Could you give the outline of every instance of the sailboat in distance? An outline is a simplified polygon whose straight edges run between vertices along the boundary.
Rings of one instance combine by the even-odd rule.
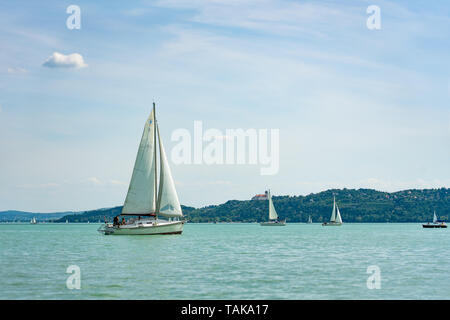
[[[169,234],[181,234],[185,223],[166,155],[159,132],[159,128],[155,116],[155,103],[153,103],[153,109],[145,124],[134,167],[128,191],[121,214],[115,217],[113,223],[106,223],[99,228],[98,231],[105,234],[120,235],[146,235]],[[159,187],[158,185],[157,158],[158,144],[159,146]],[[124,219],[129,216],[135,216],[128,221]],[[118,216],[122,216],[121,222]]]
[[[335,200],[335,196],[333,202],[333,207],[332,214],[330,220],[330,222],[326,222],[321,225],[323,226],[341,226],[343,222],[341,217],[340,212]]]
[[[307,224],[312,224],[312,219],[310,214],[307,222]]]
[[[268,191],[269,209],[269,221],[260,223],[261,226],[285,226],[286,224],[286,219],[282,221],[279,221],[278,219],[278,215],[273,204],[273,203],[271,195],[270,190]]]
[[[422,224],[423,228],[447,228],[447,226],[443,220],[438,220],[437,215],[436,217],[436,213],[434,210],[433,221],[432,223],[428,222],[427,224]]]

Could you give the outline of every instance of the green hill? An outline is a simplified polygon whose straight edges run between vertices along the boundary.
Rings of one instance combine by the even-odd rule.
[[[273,196],[274,205],[281,219],[286,218],[288,222],[306,222],[310,214],[314,222],[321,222],[329,220],[331,213],[334,195],[339,206],[344,223],[349,222],[424,222],[432,220],[434,209],[440,219],[448,220],[450,213],[450,189],[446,188],[439,189],[407,190],[391,193],[378,191],[370,189],[334,189],[304,196]],[[268,220],[268,201],[256,200],[249,200],[243,201],[231,200],[221,204],[197,208],[182,206],[183,212],[189,222],[258,222]],[[71,222],[103,221],[105,216],[110,222],[114,216],[119,214],[122,206],[112,208],[88,211],[82,214],[74,214],[66,216],[56,221],[63,222],[67,219]]]

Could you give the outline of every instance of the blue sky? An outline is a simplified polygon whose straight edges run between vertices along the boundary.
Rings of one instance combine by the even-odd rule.
[[[237,128],[280,129],[280,171],[274,176],[261,176],[258,165],[171,165],[180,200],[185,205],[200,206],[220,203],[230,199],[246,199],[271,187],[272,194],[306,194],[332,188],[373,188],[386,191],[450,186],[450,62],[450,7],[447,1],[373,1],[161,0],[157,1],[27,1],[1,2],[0,10],[0,210],[14,209],[37,211],[86,210],[123,204],[143,126],[155,98],[162,137],[169,154],[175,143],[170,138],[173,131],[181,127],[192,131],[194,120],[201,120],[204,127],[222,130]],[[81,55],[88,66],[82,68],[49,68],[42,65],[55,52]],[[81,8],[81,30],[68,30],[66,8],[73,3]],[[381,10],[381,30],[369,30],[366,26],[368,5],[378,5]]]

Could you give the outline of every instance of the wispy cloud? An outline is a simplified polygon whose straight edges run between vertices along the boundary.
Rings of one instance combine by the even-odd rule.
[[[57,183],[51,182],[47,183],[37,184],[25,184],[17,186],[20,188],[30,189],[53,188],[60,187],[61,185]]]
[[[109,183],[112,185],[117,186],[126,186],[128,185],[124,182],[117,180],[112,179],[110,181],[109,179]]]
[[[343,6],[339,7],[323,3],[305,1],[300,3],[291,1],[259,0],[227,1],[196,1],[174,0],[160,0],[155,4],[158,6],[175,9],[193,9],[195,13],[189,18],[193,22],[218,26],[238,28],[255,31],[260,31],[270,34],[295,35],[305,34],[322,37],[326,35],[325,31],[336,28],[336,21],[340,21],[339,25],[344,26],[357,25],[365,13],[361,9],[358,15],[358,7]]]
[[[98,178],[94,177],[91,177],[87,178],[87,181],[95,185],[101,185],[103,184]]]
[[[76,53],[66,55],[56,52],[54,52],[43,64],[43,66],[51,68],[82,68],[87,67],[87,65],[84,61],[83,57],[80,54]]]
[[[378,178],[369,178],[366,180],[361,182],[357,185],[384,191],[393,192],[402,190],[407,189],[425,189],[440,188],[448,186],[450,182],[450,180],[434,179],[424,179],[420,178],[404,181],[388,179]]]
[[[87,182],[96,186],[127,186],[127,184],[126,183],[115,179],[103,180],[100,179],[96,177],[90,177],[86,179]]]
[[[25,68],[17,67],[10,67],[6,69],[9,74],[23,74],[27,73],[27,70]]]

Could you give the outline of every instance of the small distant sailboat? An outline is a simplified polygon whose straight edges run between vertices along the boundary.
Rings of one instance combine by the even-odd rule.
[[[36,218],[34,217],[33,217],[30,222],[30,224],[37,224]]]
[[[279,221],[278,219],[278,215],[273,204],[272,198],[271,195],[270,190],[268,191],[269,209],[269,221],[260,223],[261,226],[285,226],[286,224],[286,219],[282,221]]]
[[[323,226],[341,226],[343,222],[341,217],[340,212],[335,200],[335,197],[334,197],[332,214],[330,220],[330,222],[326,222],[321,225]]]
[[[155,103],[153,103],[153,109],[145,124],[125,202],[121,214],[114,218],[114,223],[106,223],[97,230],[105,234],[120,235],[146,235],[169,234],[181,234],[185,223],[180,203],[179,202],[169,165],[163,145],[155,115]],[[122,223],[119,222],[119,216],[133,216],[138,217],[127,222],[122,218]],[[159,187],[157,176],[157,159],[158,143],[159,145]],[[161,216],[168,219],[167,220],[159,218]],[[143,219],[140,217],[149,217]]]
[[[68,220],[67,218],[65,223],[68,224]]]
[[[307,222],[307,224],[312,224],[312,219],[310,214]]]
[[[432,223],[428,222],[427,224],[422,224],[423,228],[447,228],[447,226],[443,220],[438,220],[438,219],[434,210],[433,221]]]

